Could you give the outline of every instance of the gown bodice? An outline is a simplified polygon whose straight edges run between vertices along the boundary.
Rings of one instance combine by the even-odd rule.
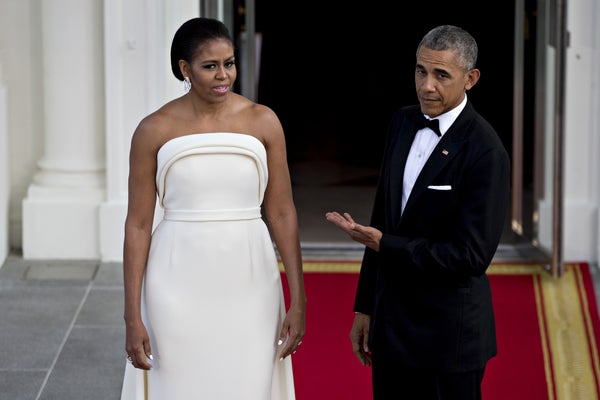
[[[225,133],[204,133],[181,136],[167,141],[159,150],[157,156],[157,170],[156,181],[159,201],[165,212],[165,220],[220,220],[256,218],[260,216],[260,210],[268,178],[266,151],[262,143],[256,138],[247,134]]]

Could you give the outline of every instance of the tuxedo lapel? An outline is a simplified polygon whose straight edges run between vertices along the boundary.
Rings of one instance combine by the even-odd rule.
[[[417,131],[416,124],[416,118],[414,115],[411,119],[402,124],[394,138],[391,144],[391,150],[389,155],[388,186],[388,193],[389,199],[388,203],[391,208],[390,212],[395,226],[400,220],[402,212],[401,206],[402,202],[403,179],[405,167],[409,152]]]

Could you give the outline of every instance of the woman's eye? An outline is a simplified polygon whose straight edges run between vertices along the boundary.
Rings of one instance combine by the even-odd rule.
[[[204,69],[211,70],[216,68],[216,64],[207,64],[203,66]]]
[[[225,67],[228,68],[228,69],[233,67],[234,65],[235,67],[235,61],[229,61],[225,63]]]

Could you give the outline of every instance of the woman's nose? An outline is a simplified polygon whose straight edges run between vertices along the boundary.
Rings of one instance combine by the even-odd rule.
[[[219,66],[216,72],[216,78],[219,79],[225,79],[227,76],[227,72],[224,66],[221,66],[220,68]]]

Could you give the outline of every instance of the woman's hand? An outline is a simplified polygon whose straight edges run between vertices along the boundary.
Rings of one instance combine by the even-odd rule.
[[[126,324],[126,344],[127,360],[136,368],[144,370],[149,370],[153,367],[147,360],[152,360],[152,356],[148,334],[144,325],[140,320],[135,322]]]
[[[305,334],[306,325],[305,320],[305,307],[299,308],[290,307],[287,313],[282,326],[278,340],[278,346],[281,347],[279,352],[280,360],[282,360],[297,351]]]

